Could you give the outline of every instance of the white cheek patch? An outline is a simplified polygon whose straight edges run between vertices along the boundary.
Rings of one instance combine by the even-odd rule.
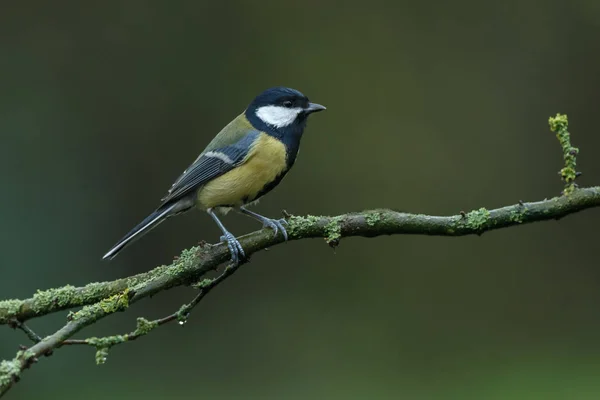
[[[256,113],[257,117],[267,124],[271,125],[275,127],[280,128],[287,126],[293,123],[297,117],[300,112],[302,112],[302,108],[289,108],[278,106],[274,106],[264,106],[257,109]]]

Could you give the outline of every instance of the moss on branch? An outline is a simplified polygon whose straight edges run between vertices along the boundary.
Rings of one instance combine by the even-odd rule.
[[[551,131],[555,132],[563,151],[564,167],[558,172],[565,184],[564,193],[565,195],[571,194],[576,188],[575,180],[581,174],[576,171],[576,158],[579,153],[579,149],[571,145],[570,136],[568,129],[568,119],[566,115],[557,114],[555,117],[549,117],[549,123]]]
[[[460,236],[472,234],[481,234],[487,231],[540,221],[557,219],[582,210],[600,205],[600,187],[573,189],[569,196],[561,196],[538,202],[520,203],[492,210],[481,208],[462,215],[446,216],[434,216],[405,213],[382,209],[342,215],[333,217],[323,216],[290,216],[288,231],[290,240],[320,237],[330,244],[337,244],[342,237],[355,236],[373,237],[381,235],[404,234],[419,235]],[[141,297],[180,285],[194,283],[207,271],[212,270],[228,259],[227,246],[220,244],[215,246],[195,247],[185,250],[171,265],[158,267],[149,272],[110,282],[93,283],[79,288],[68,286],[62,288],[39,291],[31,298],[23,300],[10,300],[0,301],[0,324],[8,324],[14,318],[22,321],[71,308],[94,304],[129,288],[142,287]],[[283,242],[283,236],[272,237],[272,230],[265,229],[241,237],[240,241],[248,254]]]

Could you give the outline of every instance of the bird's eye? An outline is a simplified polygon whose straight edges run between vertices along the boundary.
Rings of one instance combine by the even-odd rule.
[[[288,100],[287,100],[283,102],[283,106],[287,108],[291,108],[293,104],[292,101]]]

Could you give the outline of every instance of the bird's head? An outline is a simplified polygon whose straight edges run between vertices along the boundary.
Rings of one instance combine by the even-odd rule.
[[[306,124],[307,118],[310,114],[327,109],[323,106],[315,103],[311,103],[305,95],[294,89],[283,87],[275,87],[266,90],[257,96],[248,107],[245,112],[246,117],[256,129],[275,134],[282,135],[290,133],[296,133],[301,134]]]

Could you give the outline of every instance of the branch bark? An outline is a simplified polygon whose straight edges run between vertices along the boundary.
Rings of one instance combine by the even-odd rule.
[[[32,339],[39,337],[23,324],[26,320],[68,309],[82,307],[79,311],[69,313],[66,324],[58,331],[36,343],[28,349],[19,351],[14,359],[2,361],[0,365],[0,398],[20,379],[22,372],[42,356],[51,354],[53,350],[68,344],[85,344],[97,347],[97,362],[103,362],[110,347],[145,335],[157,326],[175,320],[183,321],[192,309],[210,290],[223,281],[235,271],[230,265],[218,279],[199,281],[206,272],[213,270],[230,258],[225,244],[211,245],[205,244],[185,250],[170,265],[158,267],[148,272],[109,282],[91,283],[83,287],[68,286],[38,292],[29,299],[0,301],[0,323],[20,328]],[[323,238],[332,247],[337,246],[342,238],[353,236],[371,237],[400,234],[446,236],[480,235],[489,231],[542,221],[555,220],[586,209],[600,206],[600,187],[578,188],[574,181],[579,175],[575,170],[577,150],[570,145],[566,116],[558,115],[550,120],[551,129],[556,132],[562,147],[565,163],[560,175],[566,183],[562,196],[535,202],[523,202],[491,210],[483,208],[450,216],[434,216],[399,212],[387,209],[372,210],[335,216],[287,216],[289,240],[298,240],[310,238]],[[69,339],[87,326],[113,313],[126,310],[131,303],[180,285],[194,285],[201,291],[191,303],[183,306],[179,311],[159,320],[149,321],[141,318],[135,331],[125,335],[75,340]],[[283,242],[284,238],[280,233],[274,236],[269,228],[240,237],[239,240],[248,256],[256,252]]]

